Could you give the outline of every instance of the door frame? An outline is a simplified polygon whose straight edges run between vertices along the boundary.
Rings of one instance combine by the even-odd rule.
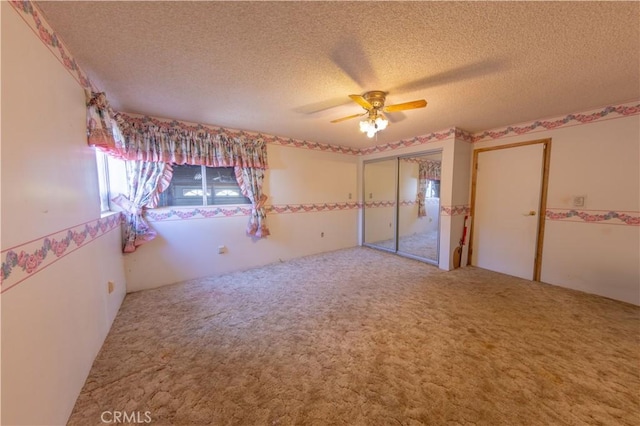
[[[477,171],[478,165],[478,157],[480,153],[485,152],[503,149],[515,148],[530,145],[539,144],[543,144],[543,164],[541,188],[540,199],[538,209],[538,223],[536,239],[536,245],[533,276],[533,281],[540,281],[540,277],[542,264],[542,255],[544,236],[546,213],[549,173],[551,150],[551,138],[534,140],[476,149],[473,154],[471,196],[470,217],[471,215],[467,265],[471,265],[473,249],[474,217],[476,200]]]

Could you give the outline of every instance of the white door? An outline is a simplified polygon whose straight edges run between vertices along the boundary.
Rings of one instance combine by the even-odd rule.
[[[527,279],[533,279],[537,242],[539,211],[543,170],[544,145],[541,143],[479,152],[477,162],[475,203],[473,220],[472,265],[491,270]]]

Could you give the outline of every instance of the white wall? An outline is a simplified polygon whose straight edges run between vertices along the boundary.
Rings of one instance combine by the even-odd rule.
[[[455,240],[457,232],[455,232],[454,224],[455,217],[450,214],[445,214],[442,209],[453,206],[453,190],[455,157],[455,138],[448,140],[442,152],[441,180],[440,193],[441,212],[440,223],[439,258],[439,268],[445,270],[451,270],[453,262],[453,251],[455,248]]]
[[[1,423],[8,425],[48,425],[65,424],[94,359],[101,346],[125,294],[124,270],[120,248],[119,222],[111,220],[115,227],[98,229],[109,221],[100,217],[97,175],[94,151],[86,145],[85,102],[83,89],[7,1],[1,2],[2,119],[1,193],[2,259],[4,267],[1,297],[2,376],[1,381]],[[30,254],[25,271],[18,264],[9,269],[7,256],[9,252]],[[47,248],[47,242],[64,240],[69,233],[77,236],[77,241],[68,241],[68,246],[57,245],[57,254]],[[108,295],[106,283],[110,280],[115,283],[115,291]]]
[[[358,210],[356,200],[356,190],[358,158],[353,155],[317,151],[269,144],[267,148],[269,165],[263,190],[268,197],[267,204],[276,208],[266,216],[271,235],[265,239],[254,240],[244,235],[249,216],[203,218],[199,216],[188,219],[150,221],[153,227],[158,233],[156,239],[125,256],[128,291],[137,291],[204,276],[216,275],[307,255],[356,246],[358,233],[357,226]],[[173,208],[154,209],[153,214],[163,214],[174,211],[190,212],[192,208]],[[218,255],[218,247],[224,245],[227,249],[226,253]],[[311,211],[299,211],[302,204]],[[203,208],[212,211],[215,207]]]
[[[456,138],[454,146],[454,173],[452,187],[452,194],[451,205],[458,208],[455,213],[450,215],[451,221],[451,231],[449,243],[449,252],[453,257],[453,252],[460,244],[463,234],[465,222],[465,216],[469,214],[469,209],[471,186],[470,182],[471,178],[471,169],[473,146],[468,142]],[[468,244],[469,231],[467,230],[463,247],[461,262],[461,266],[465,266],[467,263],[469,242]],[[463,209],[459,207],[467,206]],[[452,262],[449,266],[453,267]]]
[[[545,228],[541,276],[541,281],[640,305],[640,226],[625,223],[615,218],[606,219],[597,215],[605,215],[609,212],[624,213],[637,217],[640,210],[640,180],[639,171],[640,149],[640,118],[638,115],[601,120],[583,124],[475,143],[473,149],[545,138],[552,138],[547,207],[548,213]],[[575,216],[564,219],[555,220],[549,215],[557,214],[561,215],[573,209],[584,217]],[[582,207],[573,207],[573,196],[586,195],[586,205]]]

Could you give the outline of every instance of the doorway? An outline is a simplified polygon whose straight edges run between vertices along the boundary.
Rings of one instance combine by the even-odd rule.
[[[469,264],[490,270],[535,281],[540,280],[549,166],[551,143],[551,139],[544,139],[474,150],[473,163]]]

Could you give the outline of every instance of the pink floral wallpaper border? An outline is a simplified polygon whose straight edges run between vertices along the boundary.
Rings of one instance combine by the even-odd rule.
[[[442,216],[447,216],[466,215],[470,214],[470,205],[455,205],[453,206],[441,206],[440,211]]]
[[[573,222],[577,222],[594,224],[623,225],[640,226],[640,212],[636,211],[591,210],[559,209],[547,209],[545,215],[546,219],[554,221]]]
[[[304,212],[324,212],[329,211],[352,210],[361,208],[361,204],[357,202],[347,202],[343,203],[333,203],[311,204],[299,204],[273,205],[267,206],[267,212],[270,214],[297,213]]]
[[[357,148],[346,147],[335,145],[305,141],[289,138],[283,138],[283,137],[260,134],[259,135],[266,142],[271,144],[289,147],[302,148],[326,152],[338,153],[352,155],[361,155],[361,150]]]
[[[249,216],[251,213],[251,207],[245,206],[216,206],[214,207],[176,208],[156,210],[147,210],[145,216],[149,221],[154,222],[172,220],[201,219],[241,216]],[[349,210],[361,208],[361,204],[357,202],[348,202],[338,203],[322,203],[269,205],[265,206],[266,210],[268,214],[278,214],[295,213]]]
[[[363,204],[367,208],[375,208],[392,207],[396,205],[396,202],[391,200],[387,200],[389,201],[368,201]]]
[[[427,205],[433,206],[439,204],[439,199],[437,198],[426,198],[424,201],[426,206]],[[403,200],[399,203],[401,207],[402,206],[408,206],[417,205],[419,201],[415,200]]]
[[[81,69],[60,38],[42,16],[40,11],[31,1],[19,0],[10,0],[10,4],[20,13],[24,20],[40,39],[83,88],[90,89],[97,91],[88,77]]]
[[[122,219],[121,213],[117,213],[96,220],[81,224],[11,248],[3,250],[1,254],[0,281],[0,293],[7,291],[26,279],[72,252],[115,229],[119,229]]]
[[[249,216],[251,212],[251,207],[245,206],[214,206],[209,207],[177,208],[150,210],[145,211],[145,216],[150,222],[171,221],[198,219],[219,218],[241,216]],[[283,204],[281,205],[269,205],[265,206],[267,213],[271,215],[278,214],[339,211],[346,210],[362,209],[363,203],[359,202],[336,202],[334,203]],[[397,202],[389,200],[384,200],[380,201],[371,201],[364,203],[367,208],[377,208],[394,207]],[[417,202],[413,200],[402,200],[399,205],[404,206],[415,205]],[[455,214],[463,214],[464,210],[459,209],[466,207],[468,212],[468,206],[455,206],[454,210]],[[452,211],[450,207],[441,207],[441,213],[450,215]],[[439,201],[436,199],[426,199],[427,205],[437,205]]]
[[[599,120],[616,118],[640,114],[640,100],[628,103],[612,106],[607,106],[603,108],[581,113],[569,114],[563,117],[554,118],[546,120],[537,120],[529,123],[475,133],[471,139],[472,143],[498,139],[504,137],[519,135],[532,132],[550,130],[558,128],[590,123]]]
[[[435,132],[419,136],[390,143],[379,145],[373,147],[363,148],[359,150],[359,155],[364,155],[392,151],[398,149],[411,147],[439,141],[454,137],[457,134],[467,134],[463,131],[455,128],[451,128],[443,131]]]
[[[245,206],[220,206],[218,207],[208,207],[182,208],[176,209],[172,208],[168,210],[163,209],[155,210],[147,210],[145,213],[145,218],[153,222],[172,220],[201,219],[206,218],[231,217],[238,216],[249,216],[251,213],[251,207]]]

